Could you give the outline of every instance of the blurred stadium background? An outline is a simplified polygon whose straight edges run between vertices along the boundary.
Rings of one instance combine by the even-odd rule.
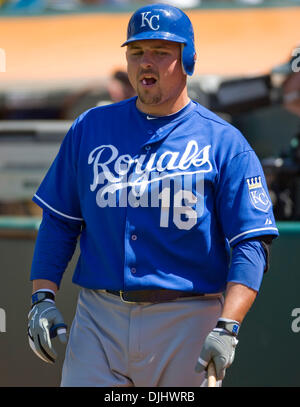
[[[56,366],[49,366],[37,359],[29,349],[26,332],[31,290],[29,275],[35,239],[41,217],[40,209],[32,203],[31,199],[54,157],[65,134],[74,119],[87,108],[124,99],[134,94],[127,80],[124,51],[120,46],[125,38],[128,19],[133,10],[151,1],[112,0],[0,0],[0,298],[0,386],[58,386],[64,348],[57,344],[60,356]],[[223,386],[300,386],[299,362],[300,302],[299,295],[300,183],[300,0],[231,0],[226,1],[194,0],[168,0],[169,3],[184,9],[193,21],[198,58],[194,75],[188,82],[190,97],[212,110],[240,129],[258,154],[264,168],[281,236],[274,244],[270,270],[266,275],[259,295],[242,328],[235,362],[227,374]],[[74,316],[78,288],[71,284],[72,273],[78,252],[69,266],[57,301],[69,324]]]

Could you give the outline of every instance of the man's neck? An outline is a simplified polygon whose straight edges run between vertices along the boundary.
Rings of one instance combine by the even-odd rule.
[[[136,103],[136,107],[142,112],[149,115],[156,116],[166,116],[174,114],[178,112],[184,108],[190,101],[190,99],[186,93],[177,99],[173,102],[166,101],[165,103],[151,104],[146,104],[142,103],[140,99],[138,97]]]
[[[187,103],[182,107],[178,110],[174,112],[167,114],[157,114],[146,112],[142,112],[146,114],[147,114],[148,118],[149,116],[152,117],[158,117],[156,118],[162,117],[160,118],[165,117],[172,116],[180,112],[181,111],[190,103],[190,99],[188,99]],[[138,110],[141,110],[138,107],[137,105]]]

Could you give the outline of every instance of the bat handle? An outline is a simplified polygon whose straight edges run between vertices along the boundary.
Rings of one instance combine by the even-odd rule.
[[[215,366],[213,361],[210,361],[207,368],[207,373],[208,387],[216,387],[216,371]]]

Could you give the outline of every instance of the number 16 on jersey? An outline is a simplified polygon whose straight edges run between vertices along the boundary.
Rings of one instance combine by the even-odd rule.
[[[186,174],[165,178],[162,181],[162,189],[158,197],[161,203],[160,220],[160,227],[169,227],[171,221],[179,230],[189,230],[197,224],[197,219],[202,216],[204,209],[204,173]]]

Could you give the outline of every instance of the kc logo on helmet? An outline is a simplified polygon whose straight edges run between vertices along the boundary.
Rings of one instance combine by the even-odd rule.
[[[158,23],[159,19],[159,15],[153,15],[150,17],[147,16],[152,13],[150,12],[152,11],[147,11],[149,12],[145,12],[141,13],[142,17],[142,22],[141,27],[145,27],[147,23],[150,28],[155,31],[159,29],[160,27]],[[153,25],[154,23],[153,19],[155,19],[157,20],[155,26]]]

